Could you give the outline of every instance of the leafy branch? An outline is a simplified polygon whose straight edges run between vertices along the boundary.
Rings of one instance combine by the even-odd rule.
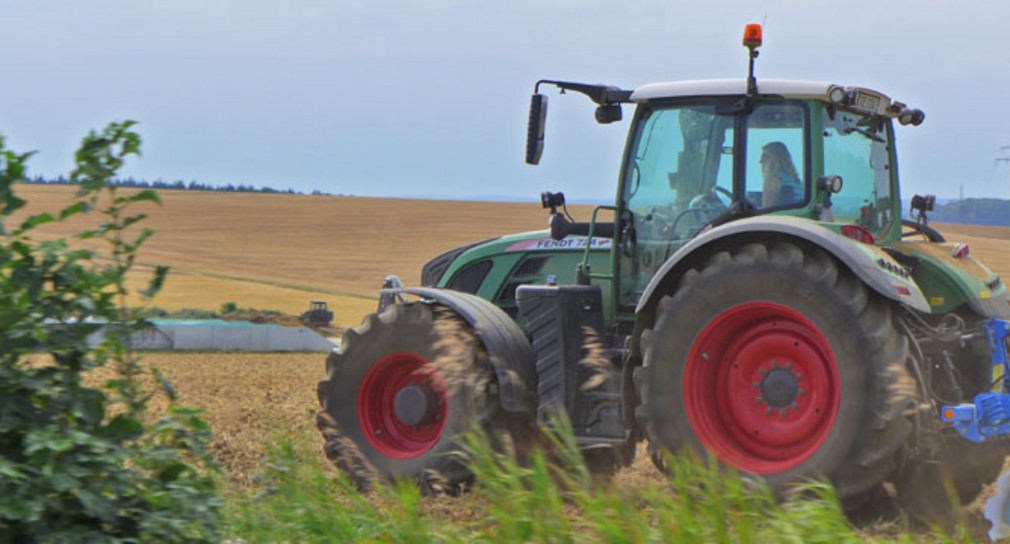
[[[139,226],[147,214],[133,212],[137,204],[161,202],[155,191],[141,191],[121,196],[110,182],[128,157],[140,154],[140,138],[128,120],[87,135],[76,155],[72,178],[80,185],[74,202],[55,214],[44,212],[28,216],[9,231],[12,215],[27,204],[12,191],[15,183],[24,180],[30,153],[20,154],[7,150],[0,137],[0,533],[19,541],[213,541],[217,535],[220,501],[209,478],[197,468],[210,462],[205,450],[210,431],[194,410],[175,407],[150,426],[144,426],[148,395],[139,382],[144,369],[129,347],[129,337],[147,324],[126,310],[127,278],[140,248],[154,232]],[[100,263],[94,250],[73,246],[65,239],[36,239],[33,235],[40,226],[99,211],[100,225],[77,233],[76,241],[103,240],[112,258]],[[111,363],[119,375],[102,390],[84,385],[83,373]],[[142,293],[152,298],[162,286],[168,269],[159,267]],[[155,378],[173,401],[175,395],[167,381],[155,372]]]

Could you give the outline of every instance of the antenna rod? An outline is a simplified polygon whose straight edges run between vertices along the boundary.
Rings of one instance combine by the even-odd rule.
[[[756,79],[754,75],[754,68],[755,60],[759,55],[758,49],[762,43],[762,28],[760,24],[751,23],[745,26],[743,41],[743,45],[749,49],[749,64],[746,95],[750,96],[758,94]]]

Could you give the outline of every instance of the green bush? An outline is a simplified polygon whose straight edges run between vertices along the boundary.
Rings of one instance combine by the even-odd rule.
[[[126,122],[111,124],[101,132],[88,134],[76,154],[72,180],[80,185],[74,202],[56,214],[38,213],[13,226],[12,215],[26,204],[14,194],[14,184],[24,179],[27,154],[13,153],[0,141],[0,535],[14,542],[216,541],[220,502],[211,480],[199,469],[204,462],[209,430],[196,411],[175,407],[153,423],[144,418],[149,395],[137,380],[145,371],[128,347],[128,335],[143,325],[141,317],[125,312],[125,278],[150,230],[137,228],[145,216],[132,211],[139,202],[161,202],[155,192],[148,190],[121,195],[108,183],[128,156],[139,154],[140,138]],[[101,218],[98,225],[78,233],[74,243],[37,237],[37,227],[94,211]],[[114,366],[117,377],[101,389],[85,386],[84,373],[104,365]],[[144,293],[150,297],[159,290],[167,270],[159,267]],[[99,241],[102,251],[81,248],[83,240]],[[88,347],[91,334],[101,339],[97,347]],[[172,387],[158,376],[165,392],[171,396]]]

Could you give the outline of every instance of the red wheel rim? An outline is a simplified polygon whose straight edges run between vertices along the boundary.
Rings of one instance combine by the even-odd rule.
[[[391,458],[408,459],[416,457],[430,450],[440,440],[448,410],[448,400],[444,384],[433,368],[424,357],[412,352],[397,352],[385,356],[370,367],[359,387],[357,401],[358,418],[360,426],[370,444],[381,454]],[[403,398],[413,401],[411,413],[404,415]],[[400,413],[397,408],[397,398],[401,399]]]
[[[717,316],[702,330],[689,353],[685,373],[685,404],[689,422],[702,443],[721,461],[740,470],[760,474],[776,473],[795,467],[810,457],[823,444],[837,417],[840,397],[838,368],[830,345],[814,324],[794,309],[771,303],[748,303],[730,309]]]

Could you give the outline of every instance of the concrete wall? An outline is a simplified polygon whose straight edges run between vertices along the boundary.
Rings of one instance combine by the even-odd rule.
[[[131,338],[132,349],[141,350],[217,350],[240,351],[328,351],[335,347],[334,343],[309,329],[300,327],[284,327],[276,325],[261,325],[210,320],[204,322],[193,320],[152,320],[153,327],[145,331],[134,334]],[[93,344],[100,341],[101,333],[96,333],[91,340]]]

